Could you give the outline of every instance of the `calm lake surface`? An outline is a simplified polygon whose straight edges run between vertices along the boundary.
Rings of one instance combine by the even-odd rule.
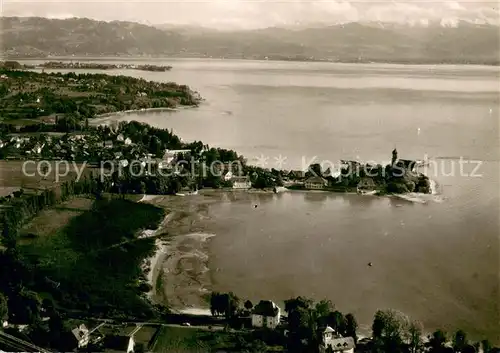
[[[396,145],[401,158],[432,158],[438,164],[429,171],[430,177],[439,183],[440,194],[428,197],[425,204],[385,198],[317,193],[290,193],[274,195],[253,195],[252,201],[219,203],[211,208],[210,231],[217,235],[210,240],[210,265],[213,290],[233,291],[242,298],[283,300],[298,295],[331,299],[341,311],[354,313],[364,329],[368,328],[376,309],[395,308],[423,322],[428,331],[439,327],[449,331],[462,328],[475,338],[485,337],[500,343],[499,290],[499,69],[495,67],[461,66],[350,65],[344,64],[205,60],[174,60],[157,64],[172,64],[172,71],[164,73],[121,71],[112,72],[186,84],[198,91],[207,101],[199,108],[174,112],[130,114],[124,117],[171,129],[185,140],[199,139],[208,144],[238,150],[251,162],[258,156],[268,157],[268,167],[275,167],[275,157],[286,157],[285,170],[309,164],[315,156],[320,160],[358,159],[388,162]],[[459,157],[477,162],[465,164],[460,174]],[[469,176],[480,162],[479,169]]]

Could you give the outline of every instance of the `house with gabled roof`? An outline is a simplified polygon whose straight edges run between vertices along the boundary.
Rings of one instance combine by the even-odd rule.
[[[269,300],[261,300],[253,309],[251,317],[253,327],[264,327],[274,329],[279,325],[281,316],[281,311],[279,307],[273,302]]]
[[[294,180],[303,179],[305,172],[304,171],[292,170],[286,175],[286,178],[290,180]]]
[[[86,347],[88,345],[89,341],[89,331],[87,327],[83,324],[81,324],[81,325],[75,328],[71,331],[75,339],[76,339],[78,348]]]
[[[355,343],[353,337],[343,337],[337,333],[334,329],[329,326],[327,326],[322,333],[322,341],[319,347],[320,353],[354,353]]]
[[[319,190],[323,189],[328,185],[328,181],[324,178],[319,176],[312,176],[305,180],[304,184],[306,189],[310,189]]]
[[[247,176],[233,176],[229,179],[233,184],[233,189],[250,189],[252,186],[252,184],[249,177]]]

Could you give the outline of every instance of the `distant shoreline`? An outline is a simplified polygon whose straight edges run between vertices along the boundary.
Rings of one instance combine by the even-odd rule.
[[[215,60],[222,61],[227,60],[250,61],[255,61],[292,62],[309,62],[320,63],[343,64],[359,64],[363,65],[372,64],[401,65],[405,65],[424,66],[428,65],[451,66],[481,66],[496,67],[500,66],[500,62],[445,62],[431,61],[427,62],[407,61],[396,60],[392,61],[378,60],[365,60],[361,61],[349,60],[310,59],[278,58],[248,58],[228,57],[220,58],[196,56],[190,56],[182,57],[178,56],[134,57],[123,55],[125,56],[52,56],[48,57],[12,56],[3,58],[2,60],[31,61],[35,60],[40,61],[54,60],[73,61],[115,61],[119,60],[128,61],[144,61],[169,60],[173,61],[178,60]]]

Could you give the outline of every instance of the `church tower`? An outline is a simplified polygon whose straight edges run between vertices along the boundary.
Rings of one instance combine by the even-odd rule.
[[[398,159],[396,147],[392,152],[392,161],[391,165],[394,166]]]

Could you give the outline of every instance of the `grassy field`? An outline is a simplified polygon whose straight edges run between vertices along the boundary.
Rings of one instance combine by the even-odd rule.
[[[159,353],[185,353],[206,353],[212,351],[209,343],[203,341],[202,338],[207,333],[196,328],[188,327],[161,327],[157,340],[153,348],[153,351]]]
[[[263,352],[264,349],[258,336],[253,337],[250,331],[235,331],[229,332],[221,330],[210,331],[210,330],[194,327],[162,327],[159,332],[155,344],[151,348],[154,353],[204,353],[226,351],[239,352],[246,351]],[[273,351],[282,351],[282,347],[265,347]]]
[[[18,126],[23,126],[39,124],[43,122],[43,119],[39,118],[29,119],[25,119],[19,118],[21,119],[15,119],[5,120],[0,117],[0,122],[5,123],[6,123]]]
[[[0,188],[10,187],[27,188],[40,189],[53,187],[55,183],[73,179],[82,168],[83,164],[72,164],[58,163],[58,161],[50,161],[44,162],[48,169],[45,172],[42,168],[44,164],[36,164],[40,161],[29,162],[21,160],[16,160],[8,161],[2,160],[0,163]],[[89,175],[98,170],[89,166],[85,166],[81,175]],[[47,173],[46,177],[41,175]]]
[[[127,200],[117,199],[94,201],[83,198],[76,198],[54,209],[43,211],[22,229],[23,238],[20,244],[20,250],[33,267],[39,280],[37,291],[49,293],[59,307],[74,310],[81,310],[97,314],[140,317],[151,315],[151,309],[141,298],[143,291],[139,288],[140,280],[144,276],[141,269],[141,262],[155,250],[154,239],[141,239],[127,244],[126,241],[136,239],[140,229],[153,229],[164,218],[164,211],[154,206]],[[60,284],[57,288],[47,285],[45,278]],[[113,246],[120,243],[124,245]]]
[[[54,235],[62,228],[66,227],[72,219],[91,209],[94,199],[92,198],[80,197],[76,197],[53,208],[44,210],[35,218],[21,229],[20,234],[21,237],[20,244],[27,244],[32,243],[36,240],[29,234],[35,235],[37,237],[44,237]]]
[[[162,329],[158,326],[144,326],[134,335],[134,339],[136,343],[143,344],[145,348],[149,348],[149,346],[153,338],[157,331]]]

